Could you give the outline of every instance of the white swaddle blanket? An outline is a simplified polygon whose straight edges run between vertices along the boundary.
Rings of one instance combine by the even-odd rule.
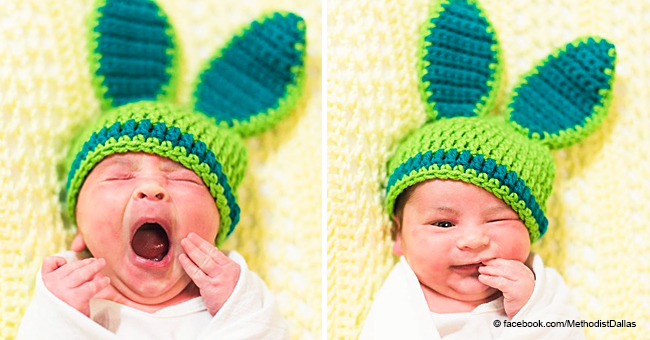
[[[513,319],[509,320],[504,311],[502,297],[478,306],[470,313],[460,313],[438,314],[430,311],[417,278],[404,257],[396,264],[376,296],[359,338],[363,340],[394,339],[425,339],[429,340],[450,339],[584,339],[583,328],[564,326],[551,327],[547,322],[552,322],[572,320],[579,321],[580,317],[578,310],[572,303],[569,290],[560,275],[553,269],[544,267],[541,257],[535,254],[532,258],[532,267],[535,274],[535,287],[531,298]],[[517,328],[512,324],[506,327],[506,322],[521,322]],[[499,328],[495,326],[495,319],[500,322]]]
[[[249,270],[243,257],[234,251],[230,251],[227,256],[241,266],[240,276],[235,288],[230,297],[214,317],[209,314],[201,296],[176,305],[166,307],[154,313],[148,313],[110,301],[91,299],[89,318],[56,297],[45,287],[39,271],[36,280],[36,293],[22,321],[17,338],[21,340],[54,339],[78,340],[85,339],[107,340],[126,339],[146,339],[165,340],[196,339],[284,340],[289,338],[287,324],[278,311],[275,299],[264,283],[256,274]],[[69,262],[77,260],[74,252],[69,251],[58,255],[66,257]]]

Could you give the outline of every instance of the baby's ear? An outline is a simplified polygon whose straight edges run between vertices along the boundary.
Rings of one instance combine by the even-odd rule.
[[[475,0],[448,0],[434,2],[429,12],[428,20],[422,29],[422,36],[419,49],[418,70],[420,77],[420,91],[430,120],[463,116],[481,116],[487,114],[493,106],[500,82],[501,74],[500,51],[496,34],[485,13]]]
[[[90,31],[89,38],[92,76],[94,85],[104,110],[140,100],[174,99],[175,94],[175,86],[180,54],[176,46],[175,35],[167,16],[153,0],[98,0],[90,19]]]
[[[403,255],[403,251],[402,248],[400,231],[398,231],[392,248],[392,251],[394,255],[399,256]]]
[[[581,140],[594,131],[606,115],[611,100],[616,54],[615,46],[605,39],[594,37],[588,37],[576,40],[557,50],[531,70],[514,90],[507,112],[508,119],[517,129],[531,138],[539,140],[553,149],[565,147]]]
[[[293,110],[301,94],[305,76],[306,25],[303,19],[294,13],[274,13],[254,21],[239,33],[209,61],[198,78],[192,99],[195,110],[214,118],[219,125],[236,131],[245,137],[257,134],[274,125]]]
[[[397,216],[392,217],[395,228],[395,240],[392,249],[394,255],[399,256],[403,255],[401,240],[401,227],[400,222]]]
[[[77,233],[71,244],[71,250],[75,252],[81,252],[85,250],[87,248],[85,242],[81,233],[79,229],[77,229]]]

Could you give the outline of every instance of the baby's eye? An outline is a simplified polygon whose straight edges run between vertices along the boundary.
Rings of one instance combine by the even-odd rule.
[[[135,178],[131,175],[111,175],[113,176],[108,176],[106,179],[106,181],[116,181],[129,180],[133,178]]]
[[[183,177],[172,177],[168,180],[175,181],[186,182],[196,184],[198,185],[199,183],[195,179]]]
[[[448,221],[438,221],[433,223],[432,224],[432,225],[443,228],[449,228],[455,225],[452,223]]]
[[[517,221],[518,219],[518,217],[506,216],[503,217],[495,218],[488,219],[487,223],[497,223],[502,222]]]

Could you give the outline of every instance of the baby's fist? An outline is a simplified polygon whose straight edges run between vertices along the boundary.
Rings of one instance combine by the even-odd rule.
[[[187,254],[179,254],[179,261],[188,275],[197,286],[210,314],[214,316],[225,303],[232,293],[238,281],[242,268],[211,244],[194,233],[190,233],[187,238],[181,239],[181,244]]]
[[[42,267],[41,274],[45,287],[54,295],[58,298],[87,316],[90,317],[90,309],[89,302],[92,297],[110,284],[110,279],[99,274],[100,270],[105,266],[105,259],[90,258],[75,262],[69,263],[62,257],[55,256],[45,257]]]
[[[519,312],[531,297],[535,286],[535,277],[533,272],[522,262],[497,258],[484,262],[485,266],[479,268],[479,281],[486,285],[497,289],[503,293],[504,301],[504,308],[507,316],[511,319]]]

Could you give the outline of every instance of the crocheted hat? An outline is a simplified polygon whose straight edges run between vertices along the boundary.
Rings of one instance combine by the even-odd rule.
[[[166,15],[156,3],[150,0],[100,0],[91,19],[90,48],[93,83],[105,112],[78,135],[68,157],[69,170],[66,188],[67,213],[76,226],[75,209],[79,192],[87,175],[104,158],[114,153],[141,152],[159,155],[180,163],[197,174],[208,188],[219,211],[221,220],[215,242],[218,246],[232,233],[239,220],[240,211],[236,191],[244,175],[248,155],[242,138],[260,133],[285,117],[295,106],[304,82],[305,24],[302,18],[292,13],[275,13],[264,16],[242,29],[210,59],[196,80],[190,104],[182,106],[173,103],[176,93],[180,53],[172,27]]]
[[[443,0],[432,5],[427,23],[423,26],[419,50],[420,91],[425,104],[428,120],[426,124],[409,135],[400,143],[388,163],[388,180],[386,190],[386,204],[389,214],[393,217],[395,200],[405,189],[420,182],[435,178],[458,180],[482,187],[504,201],[517,213],[528,229],[531,243],[539,239],[547,230],[548,222],[544,212],[546,201],[551,192],[555,169],[551,150],[565,147],[581,140],[594,131],[606,114],[610,103],[616,56],[614,45],[602,38],[588,37],[578,39],[556,50],[527,73],[513,91],[504,115],[486,115],[493,107],[501,76],[500,50],[495,32],[479,4],[470,0]]]

